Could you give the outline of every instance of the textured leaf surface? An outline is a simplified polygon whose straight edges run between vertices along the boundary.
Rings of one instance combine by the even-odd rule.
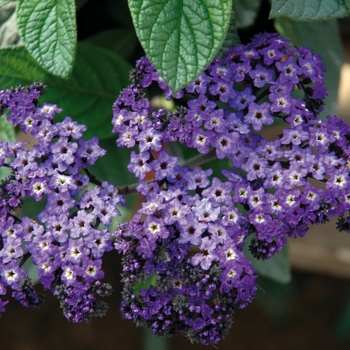
[[[95,135],[101,138],[107,138],[112,136],[111,132],[112,106],[120,91],[130,83],[128,78],[131,67],[125,60],[113,53],[88,43],[80,43],[78,47],[76,61],[71,79],[67,81],[54,76],[48,73],[40,67],[23,47],[0,50],[0,87],[5,88],[20,85],[29,85],[36,81],[44,81],[48,86],[48,93],[42,97],[44,101],[59,105],[63,110],[64,115],[68,115],[87,126],[89,130],[84,134],[88,137]]]
[[[137,35],[148,57],[172,91],[176,92],[187,85],[201,73],[217,53],[225,37],[229,22],[232,5],[232,0],[194,0],[190,1],[174,0],[128,0]]]
[[[64,78],[68,77],[72,70],[75,58],[76,44],[77,38],[75,16],[75,5],[74,0],[20,0],[17,7],[17,24],[22,39],[27,49],[38,62],[41,66],[53,74]]]
[[[333,19],[347,16],[350,13],[342,0],[272,0],[271,10],[270,14],[270,18],[285,17],[298,21],[313,21]]]
[[[326,68],[325,77],[325,85],[328,91],[328,96],[325,101],[324,111],[319,116],[324,118],[328,115],[334,115],[336,111],[338,99],[338,91],[340,75],[340,70],[343,62],[342,47],[338,29],[338,25],[336,21],[308,22],[298,22],[284,18],[282,19],[277,19],[274,21],[277,31],[283,36],[291,40],[294,45],[299,46],[304,46],[309,47],[312,53],[315,53],[320,55]]]
[[[249,238],[244,247],[244,252],[247,258],[252,261],[253,266],[257,273],[262,276],[266,277],[277,282],[284,283],[290,282],[291,278],[289,259],[287,245],[278,253],[268,260],[258,260],[254,258],[248,249],[250,243]]]

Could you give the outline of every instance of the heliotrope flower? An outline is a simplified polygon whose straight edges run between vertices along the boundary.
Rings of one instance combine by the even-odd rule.
[[[323,108],[323,100],[327,95],[322,75],[325,69],[319,57],[305,48],[290,47],[289,41],[273,33],[256,35],[250,43],[229,49],[222,59],[214,59],[199,77],[182,91],[174,96],[146,57],[141,59],[136,64],[131,85],[121,93],[114,105],[114,131],[122,135],[130,120],[124,117],[132,113],[141,113],[139,106],[148,105],[148,122],[146,127],[138,129],[139,135],[136,140],[128,169],[142,180],[146,173],[153,174],[155,179],[136,187],[145,197],[145,203],[131,221],[119,227],[115,234],[115,248],[123,254],[123,277],[124,285],[122,309],[123,316],[149,328],[157,335],[186,334],[190,340],[206,344],[218,342],[227,332],[234,309],[245,307],[252,301],[256,288],[254,271],[242,252],[247,237],[251,237],[249,249],[257,259],[268,259],[281,250],[289,237],[305,236],[309,223],[321,223],[336,215],[341,217],[338,227],[342,230],[350,231],[348,210],[350,206],[349,175],[346,160],[349,156],[349,126],[336,117],[329,117],[327,121],[316,119]],[[177,108],[175,112],[151,108],[142,90],[154,83],[159,85],[167,98],[172,98]],[[182,165],[166,143],[180,142],[202,154]],[[267,140],[261,132],[267,125],[273,124],[279,119],[287,126],[275,140]],[[213,155],[223,161],[223,177],[219,179],[209,167],[199,168],[207,156],[208,161]],[[146,140],[150,143],[159,132],[159,142],[155,148],[148,148]],[[150,149],[160,153],[149,155],[144,152]]]
[[[65,316],[73,322],[89,321],[91,317],[103,315],[108,307],[96,297],[110,295],[111,287],[99,280],[103,278],[102,256],[114,246],[123,256],[123,299],[121,310],[124,317],[149,328],[158,336],[185,334],[191,341],[205,344],[218,343],[229,331],[235,309],[246,307],[253,299],[257,289],[255,272],[242,250],[249,236],[249,250],[256,259],[269,259],[283,248],[289,237],[304,237],[310,224],[323,223],[333,216],[339,216],[338,230],[350,232],[350,193],[348,161],[350,154],[350,127],[336,116],[323,120],[317,119],[327,95],[322,75],[325,70],[319,57],[305,48],[290,47],[289,41],[273,33],[256,35],[249,44],[230,48],[222,59],[216,59],[185,89],[173,94],[146,57],[140,58],[131,74],[132,85],[122,90],[113,107],[113,132],[118,133],[116,142],[119,147],[131,148],[130,162],[127,168],[140,181],[135,190],[144,196],[144,202],[129,222],[121,224],[112,235],[108,228],[120,213],[117,206],[126,204],[124,198],[116,187],[93,176],[88,168],[106,153],[99,145],[96,137],[86,141],[83,136],[86,127],[67,117],[60,123],[54,123],[55,114],[62,111],[55,105],[38,106],[38,98],[44,91],[42,84],[0,92],[0,110],[9,109],[8,120],[39,141],[32,149],[25,149],[22,142],[0,142],[0,165],[11,169],[11,174],[0,183],[0,295],[4,295],[7,288],[12,289],[14,297],[26,306],[39,306],[42,300],[30,282],[22,265],[30,256],[37,267],[41,285],[58,297]],[[172,98],[176,106],[175,110],[155,109],[146,97],[145,90],[152,84],[158,84],[167,99]],[[35,219],[17,217],[16,212],[26,197],[45,202],[44,208]],[[262,132],[266,125],[273,125],[279,119],[287,127],[273,140],[267,140]],[[222,162],[221,173],[203,164],[214,157]],[[191,149],[180,156],[170,144],[178,142]],[[0,312],[7,302],[0,300]],[[191,160],[187,153],[196,154]]]
[[[66,317],[73,322],[89,321],[93,316],[102,316],[108,308],[96,297],[110,294],[111,288],[105,283],[100,282],[104,275],[101,267],[103,254],[112,249],[110,232],[103,228],[100,234],[99,225],[110,225],[113,217],[120,215],[117,205],[124,205],[125,201],[113,185],[101,182],[90,173],[88,166],[93,164],[106,153],[99,145],[97,136],[87,140],[82,137],[86,127],[67,117],[61,122],[54,124],[54,116],[62,110],[55,105],[46,104],[38,106],[37,98],[46,90],[40,82],[29,87],[0,91],[0,101],[1,109],[9,109],[8,121],[20,126],[23,132],[28,133],[38,141],[31,149],[24,149],[25,144],[21,142],[0,142],[0,165],[11,169],[11,174],[0,183],[0,270],[1,286],[12,289],[12,296],[26,306],[39,306],[43,301],[42,296],[38,295],[22,265],[30,257],[38,268],[39,282],[58,297]],[[32,198],[36,201],[44,201],[43,209],[36,218],[17,217],[17,209],[22,205],[25,198]],[[3,313],[6,302],[1,301],[0,309]]]

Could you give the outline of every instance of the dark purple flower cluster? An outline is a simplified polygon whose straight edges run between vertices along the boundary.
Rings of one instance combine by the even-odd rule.
[[[211,183],[208,178],[210,171],[180,167],[166,151],[160,151],[157,159],[150,162],[151,169],[155,172],[156,183],[141,182],[136,190],[145,195],[147,201],[130,222],[120,227],[116,234],[115,248],[124,253],[123,265],[124,299],[122,306],[122,312],[124,316],[150,328],[154,334],[162,336],[185,332],[190,339],[204,344],[217,343],[227,332],[231,324],[234,309],[238,307],[243,308],[252,300],[256,287],[254,283],[256,278],[250,261],[245,258],[240,248],[245,237],[239,228],[246,224],[246,219],[234,206],[233,198],[230,196],[231,186],[215,177]],[[143,285],[149,286],[145,290]]]
[[[38,107],[38,99],[44,89],[43,84],[34,84],[28,88],[19,88],[0,92],[0,106],[2,111],[9,110],[7,119],[24,132],[31,135],[37,143],[30,149],[22,142],[0,142],[0,166],[10,169],[11,174],[0,183],[0,295],[5,295],[7,286],[13,290],[13,296],[25,306],[41,304],[42,298],[36,293],[22,264],[30,257],[37,267],[40,281],[44,288],[53,292],[59,299],[66,317],[73,322],[88,321],[93,316],[102,316],[106,311],[106,306],[95,298],[110,294],[110,286],[99,281],[105,276],[101,268],[103,254],[113,248],[107,226],[111,225],[112,218],[120,214],[117,205],[124,205],[124,199],[110,183],[97,181],[88,170],[88,166],[93,164],[106,153],[99,145],[96,137],[86,141],[82,136],[86,128],[68,117],[57,123],[53,122],[55,114],[62,111],[56,105],[46,104]],[[36,201],[46,201],[45,208],[35,221],[27,216],[20,217],[20,211],[24,198],[32,198]],[[3,305],[7,302],[1,302],[0,309],[4,311]]]
[[[244,307],[252,300],[256,290],[254,270],[241,251],[247,237],[252,237],[249,249],[256,258],[267,259],[282,249],[288,237],[304,236],[310,224],[321,223],[336,215],[341,218],[338,227],[349,232],[350,186],[348,166],[350,127],[338,117],[330,117],[326,120],[317,119],[327,94],[322,75],[324,68],[319,56],[311,54],[309,49],[290,47],[289,41],[274,34],[260,34],[247,45],[240,45],[229,50],[223,59],[215,59],[196,80],[174,96],[146,57],[140,59],[131,75],[132,84],[121,92],[114,106],[113,131],[118,133],[117,143],[119,147],[133,148],[128,168],[140,182],[137,191],[145,196],[145,202],[132,220],[117,230],[115,248],[124,255],[123,270],[124,286],[122,312],[125,317],[148,327],[157,335],[184,333],[192,340],[206,344],[218,342],[227,332],[235,308]],[[222,172],[223,178],[213,177],[211,169],[191,168],[167,152],[166,143],[178,142],[201,152],[200,160],[215,158],[229,160],[230,166]],[[154,109],[145,96],[144,89],[155,83],[177,104],[177,110]],[[274,124],[278,120],[284,127],[283,133],[272,140],[263,136],[264,126]],[[145,180],[152,173],[155,181]]]

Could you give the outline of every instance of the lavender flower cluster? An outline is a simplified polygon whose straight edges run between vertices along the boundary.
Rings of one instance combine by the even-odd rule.
[[[104,315],[107,309],[106,304],[96,298],[111,294],[111,286],[100,281],[104,276],[101,266],[103,254],[113,249],[108,228],[114,216],[121,215],[116,205],[124,205],[124,200],[113,185],[99,181],[90,174],[88,167],[106,152],[99,146],[97,137],[86,140],[81,136],[87,128],[66,116],[62,122],[53,123],[54,115],[62,111],[56,105],[46,104],[38,107],[38,97],[46,90],[42,84],[38,83],[28,87],[0,91],[0,106],[1,112],[8,110],[7,120],[20,127],[23,132],[32,136],[36,143],[30,148],[23,142],[0,142],[0,166],[11,170],[10,175],[0,183],[0,295],[5,295],[8,287],[12,292],[12,296],[26,306],[39,306],[44,298],[37,294],[23,265],[30,257],[37,268],[40,281],[45,290],[50,290],[58,298],[66,318],[74,322],[89,321],[91,317]],[[37,201],[46,201],[45,208],[35,221],[27,216],[19,217],[24,198],[31,198]],[[0,300],[0,311],[3,312],[7,301]]]
[[[323,108],[323,100],[327,95],[322,74],[325,70],[319,57],[310,53],[310,49],[291,47],[289,41],[274,34],[259,34],[249,44],[231,48],[222,59],[215,59],[198,78],[174,96],[146,57],[140,59],[131,75],[132,84],[121,92],[113,108],[113,131],[118,133],[117,146],[132,148],[129,169],[139,181],[138,192],[144,196],[145,201],[132,219],[115,231],[115,248],[123,254],[123,301],[121,309],[124,317],[149,328],[158,336],[185,333],[192,342],[217,343],[228,332],[235,309],[244,307],[251,302],[257,289],[254,269],[241,251],[248,237],[252,238],[249,248],[255,258],[268,259],[281,250],[289,237],[305,236],[310,224],[323,223],[333,216],[339,216],[338,229],[349,231],[350,186],[348,166],[350,126],[335,116],[322,121],[317,117]],[[169,154],[167,144],[178,142],[197,150],[201,161],[215,157],[220,160],[228,160],[229,167],[222,171],[222,177],[214,176],[212,169],[188,166],[192,161],[181,163],[179,157]],[[145,95],[145,89],[156,83],[177,105],[177,110],[154,109]],[[262,130],[278,121],[284,128],[282,134],[272,140],[265,137]],[[151,174],[154,180],[147,180]]]

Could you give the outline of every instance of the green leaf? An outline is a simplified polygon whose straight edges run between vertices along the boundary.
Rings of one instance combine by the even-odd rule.
[[[350,12],[350,0],[344,0],[346,6],[349,12]]]
[[[0,141],[9,141],[14,142],[15,140],[15,134],[13,124],[8,122],[5,117],[6,116],[0,116]],[[4,167],[0,167],[0,181],[6,178],[10,173],[11,172],[9,168]]]
[[[143,350],[170,350],[170,339],[168,338],[162,338],[156,337],[153,335],[151,330],[147,328],[143,328],[142,331],[142,338]]]
[[[111,51],[119,55],[124,58],[128,59],[136,49],[138,42],[137,38],[134,31],[130,29],[111,29],[113,30],[104,31],[97,34],[93,36],[88,38],[87,41],[91,43]]]
[[[5,117],[6,116],[1,116],[0,119],[0,140],[3,141],[8,141],[15,142],[15,133],[14,129],[13,124],[7,121]]]
[[[245,28],[253,24],[258,14],[259,10],[260,9],[262,0],[233,0],[233,10],[235,11],[236,15],[236,24],[237,28]]]
[[[47,102],[56,104],[62,108],[65,115],[69,115],[80,123],[84,124],[89,128],[84,136],[89,137],[96,135],[101,138],[107,138],[112,136],[111,132],[112,106],[122,88],[129,84],[128,78],[131,67],[125,60],[109,51],[87,43],[79,43],[77,50],[77,57],[70,81],[63,80],[48,73],[37,64],[23,47],[0,49],[0,88],[7,88],[20,85],[29,85],[36,81],[44,81],[48,86],[47,94],[41,98]]]
[[[127,170],[127,166],[130,161],[130,150],[125,148],[118,148],[116,144],[116,138],[109,138],[111,139],[101,141],[100,146],[108,152],[104,157],[98,159],[96,163],[91,168],[92,173],[99,178],[108,181],[113,184],[117,186],[121,186],[130,185],[137,182],[135,176]]]
[[[293,296],[295,291],[293,283],[288,283],[282,284],[278,282],[262,277],[260,277],[255,281],[259,288],[255,296],[254,300],[264,312],[264,314],[270,318],[276,324],[285,321],[289,316],[291,312],[292,304],[290,301]]]
[[[11,0],[0,0],[0,8],[6,5],[11,2],[13,1]]]
[[[16,2],[11,1],[4,4],[2,6],[0,2],[0,47],[3,47],[15,45],[23,45],[20,36],[18,32],[16,21]]]
[[[148,289],[151,285],[156,287],[158,276],[154,271],[146,280],[147,281],[138,281],[135,285],[133,289],[135,295],[138,297],[140,296],[140,290],[143,289]]]
[[[237,32],[236,19],[236,14],[234,10],[232,10],[231,13],[229,26],[227,31],[226,36],[219,51],[218,52],[217,57],[218,57],[222,58],[227,51],[231,46],[235,46],[241,44],[240,39]]]
[[[44,69],[55,75],[65,78],[69,76],[73,68],[75,56],[77,37],[75,15],[75,4],[74,0],[20,0],[17,7],[17,24],[22,39],[26,47],[31,54]]]
[[[285,17],[298,21],[316,21],[334,19],[347,16],[349,12],[343,1],[339,0],[272,0],[272,4],[270,14],[270,18]],[[322,35],[324,33],[322,30]]]
[[[186,86],[200,74],[216,55],[225,37],[229,23],[232,4],[232,0],[194,0],[190,1],[174,0],[128,0],[137,35],[148,57],[166,83],[174,93]]]
[[[257,273],[262,276],[266,277],[274,281],[281,283],[286,283],[290,282],[291,278],[289,259],[287,245],[279,252],[270,259],[266,260],[258,260],[252,256],[248,248],[250,244],[250,240],[249,236],[243,250],[247,258],[252,261],[253,266]]]
[[[338,90],[340,75],[340,70],[343,62],[342,45],[339,33],[337,21],[309,22],[298,22],[290,20],[286,18],[279,18],[274,21],[277,31],[283,36],[291,40],[294,45],[299,46],[304,46],[309,47],[312,52],[320,55],[327,71],[325,73],[325,82],[328,92],[328,96],[325,101],[324,111],[319,116],[323,118],[329,115],[334,115],[336,111],[338,99]]]

